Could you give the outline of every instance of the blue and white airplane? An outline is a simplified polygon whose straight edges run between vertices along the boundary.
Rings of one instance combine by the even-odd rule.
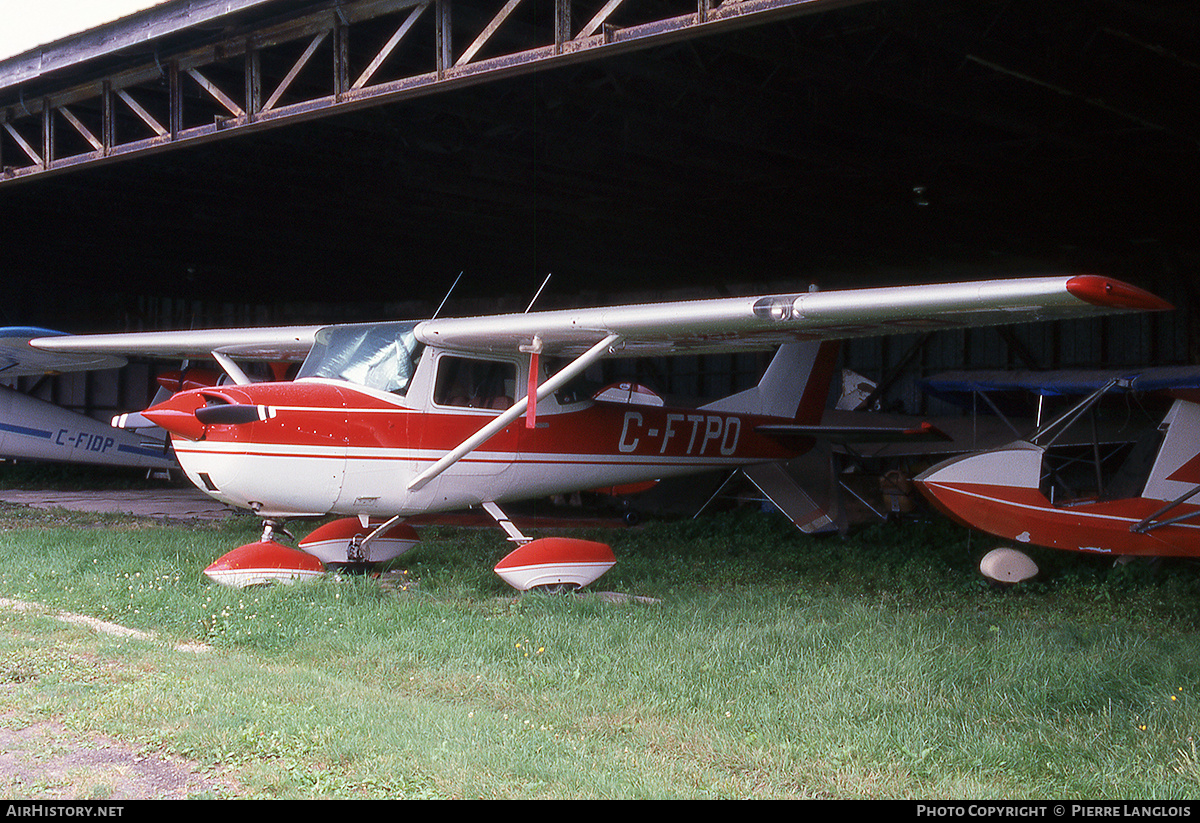
[[[12,388],[0,385],[0,458],[168,470],[178,468],[178,463],[165,445],[165,433],[159,432],[157,438],[132,431],[113,428],[108,421],[100,421],[24,394]],[[118,368],[125,365],[124,358],[104,356],[40,356],[26,345],[31,336],[58,336],[58,332],[28,327],[0,328],[0,380],[65,372]]]

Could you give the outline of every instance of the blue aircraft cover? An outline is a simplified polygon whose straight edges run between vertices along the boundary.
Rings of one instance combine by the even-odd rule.
[[[961,405],[970,403],[970,395],[974,392],[1019,392],[1047,396],[1086,396],[1101,388],[1115,377],[1122,380],[1110,390],[1146,392],[1177,390],[1192,390],[1200,388],[1200,366],[1180,366],[1115,369],[1036,371],[963,371],[942,373],[920,381],[921,388],[930,394]]]

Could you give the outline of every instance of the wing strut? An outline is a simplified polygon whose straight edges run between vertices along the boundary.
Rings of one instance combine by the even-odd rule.
[[[1185,502],[1200,492],[1200,486],[1197,486],[1174,500],[1168,503],[1148,517],[1137,523],[1130,526],[1130,531],[1137,533],[1146,533],[1154,529],[1190,519],[1200,515],[1200,512],[1193,511],[1187,514],[1181,515],[1159,522],[1157,518]]]
[[[407,487],[410,491],[419,490],[456,462],[494,436],[526,411],[530,399],[528,394],[508,409],[410,481]],[[610,334],[577,358],[537,388],[534,402],[545,398],[583,371],[594,362],[609,351],[610,347],[620,340],[620,335]]]
[[[212,356],[233,381],[237,385],[248,385],[252,382],[240,367],[226,354],[219,350],[212,350]]]

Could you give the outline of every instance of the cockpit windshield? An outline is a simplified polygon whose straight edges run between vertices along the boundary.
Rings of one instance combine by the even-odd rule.
[[[405,394],[412,377],[423,346],[416,339],[414,333],[416,322],[337,325],[324,328],[317,333],[314,345],[296,377],[318,377],[342,380],[385,392]]]

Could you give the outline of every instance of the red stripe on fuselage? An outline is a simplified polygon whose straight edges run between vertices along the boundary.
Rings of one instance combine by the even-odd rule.
[[[349,451],[387,449],[433,453],[450,451],[496,416],[490,412],[465,410],[416,411],[346,385],[300,382],[222,388],[221,394],[232,402],[270,406],[276,415],[268,420],[237,425],[210,425],[205,431],[203,451],[271,456],[278,451],[254,446],[278,446],[290,456],[330,456],[310,451],[316,447]],[[475,460],[486,459],[489,452],[510,455],[519,452],[548,465],[558,462],[553,456],[562,454],[564,463],[580,462],[576,457],[622,457],[639,462],[697,462],[719,465],[729,461],[788,459],[806,450],[806,443],[790,449],[776,439],[758,434],[754,427],[779,419],[699,410],[634,405],[597,403],[583,408],[539,417],[537,427],[529,430],[517,420],[481,446],[471,457]],[[194,406],[177,395],[170,403]],[[212,448],[217,444],[227,444],[228,449]]]

